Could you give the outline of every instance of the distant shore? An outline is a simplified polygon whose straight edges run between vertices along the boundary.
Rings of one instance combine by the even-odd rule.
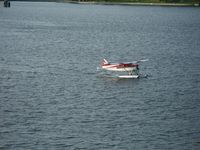
[[[184,7],[191,7],[195,6],[198,7],[199,5],[200,4],[186,3],[147,3],[131,2],[104,2],[88,1],[64,1],[68,3],[81,4],[88,4],[103,5],[121,5],[136,6],[169,6]]]

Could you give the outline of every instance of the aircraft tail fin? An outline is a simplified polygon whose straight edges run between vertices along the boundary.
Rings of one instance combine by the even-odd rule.
[[[105,59],[102,59],[104,60],[101,62],[101,65],[105,65],[110,63]]]

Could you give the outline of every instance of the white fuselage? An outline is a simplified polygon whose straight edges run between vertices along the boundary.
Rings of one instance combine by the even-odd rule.
[[[102,66],[102,70],[103,69],[111,71],[124,71],[122,72],[126,71],[128,72],[133,71],[138,69],[135,67],[119,67],[115,64],[111,64],[113,65],[108,65]]]

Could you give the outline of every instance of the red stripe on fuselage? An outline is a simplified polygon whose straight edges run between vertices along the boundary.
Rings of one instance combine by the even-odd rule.
[[[113,64],[103,64],[102,67],[107,66],[107,67],[112,68],[116,67],[117,68],[121,68],[134,67],[138,68],[139,65],[137,64],[128,63],[130,64],[125,64],[121,63],[123,64],[115,64],[117,65]],[[109,66],[110,66],[111,67],[109,67]]]

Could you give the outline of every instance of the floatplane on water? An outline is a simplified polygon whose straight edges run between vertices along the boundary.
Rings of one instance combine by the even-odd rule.
[[[100,65],[101,69],[103,70],[115,72],[120,72],[120,75],[115,75],[119,78],[139,78],[140,74],[139,73],[139,63],[141,62],[148,61],[147,59],[143,60],[136,61],[132,62],[114,63],[111,63],[109,62],[105,59],[104,58]],[[125,74],[121,73],[123,72],[127,73]]]

